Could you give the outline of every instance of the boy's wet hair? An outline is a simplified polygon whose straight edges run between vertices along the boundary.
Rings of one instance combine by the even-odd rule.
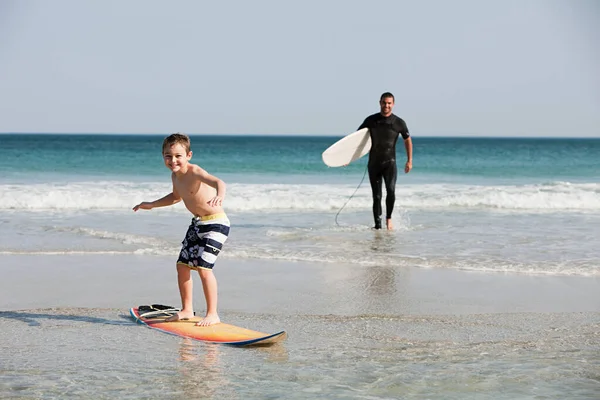
[[[392,99],[395,103],[395,99],[393,94],[389,92],[386,92],[381,95],[380,100],[381,101],[386,98],[392,98]]]
[[[165,138],[163,142],[162,148],[162,152],[164,155],[165,150],[176,144],[180,144],[184,147],[186,154],[190,151],[191,147],[191,143],[190,138],[186,135],[182,133],[174,133]]]

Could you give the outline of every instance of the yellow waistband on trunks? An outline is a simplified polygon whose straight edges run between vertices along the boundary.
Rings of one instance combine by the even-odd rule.
[[[207,221],[211,220],[227,218],[226,214],[224,213],[219,213],[210,215],[202,216],[195,216],[195,218],[199,219],[202,221]]]

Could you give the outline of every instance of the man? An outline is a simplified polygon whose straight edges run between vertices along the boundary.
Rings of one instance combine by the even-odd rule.
[[[375,224],[374,229],[381,229],[382,225],[381,217],[382,211],[382,179],[385,183],[386,191],[386,226],[388,230],[393,230],[392,215],[395,199],[395,186],[397,177],[396,154],[396,145],[399,135],[402,135],[407,156],[407,160],[404,170],[407,174],[412,168],[412,141],[405,121],[393,114],[392,110],[394,106],[394,97],[391,93],[387,92],[381,95],[380,106],[381,111],[366,118],[358,129],[369,128],[372,145],[369,156],[368,169],[373,199],[373,213]]]

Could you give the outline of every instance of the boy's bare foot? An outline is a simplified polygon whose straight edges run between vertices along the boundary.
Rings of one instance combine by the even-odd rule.
[[[190,313],[181,311],[174,315],[165,319],[165,322],[172,322],[183,321],[188,320],[194,316],[193,312]]]
[[[203,319],[196,323],[196,326],[208,326],[220,323],[220,319],[218,315],[216,314],[207,314]]]
[[[386,222],[387,230],[392,230],[394,229],[393,224],[391,219],[386,219]]]

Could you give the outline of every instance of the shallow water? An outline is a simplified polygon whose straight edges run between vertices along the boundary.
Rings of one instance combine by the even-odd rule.
[[[171,188],[159,154],[161,137],[47,135],[14,138],[0,135],[1,147],[32,147],[21,164],[0,160],[0,262],[0,398],[23,399],[79,398],[84,399],[296,398],[593,399],[600,393],[600,250],[595,240],[600,234],[599,140],[480,140],[415,138],[415,169],[398,179],[394,232],[372,232],[370,188],[364,178],[365,158],[347,168],[328,169],[319,156],[333,138],[256,138],[242,141],[233,137],[196,138],[209,146],[193,158],[229,184],[226,208],[233,230],[215,270],[219,280],[219,310],[223,321],[266,332],[289,331],[288,341],[274,347],[242,349],[190,341],[157,332],[131,322],[127,307],[156,302],[175,304],[179,301],[173,265],[190,216],[181,205],[133,214],[132,205],[164,196]],[[136,158],[123,157],[123,149],[137,148]],[[194,304],[203,304],[197,283]]]
[[[507,139],[413,138],[415,145],[414,169],[408,174],[399,173],[396,189],[396,202],[393,215],[397,231],[391,235],[375,235],[370,229],[373,224],[371,192],[366,172],[366,157],[344,168],[328,168],[321,162],[321,152],[337,139],[330,137],[270,137],[198,136],[191,139],[202,151],[195,152],[193,160],[227,182],[225,209],[232,222],[232,232],[222,257],[249,259],[404,266],[547,275],[600,276],[600,249],[594,239],[600,236],[600,139]],[[12,159],[0,160],[0,226],[0,254],[129,254],[176,255],[190,217],[182,204],[148,212],[133,213],[130,208],[142,201],[158,199],[172,190],[168,173],[159,154],[162,137],[150,135],[0,135],[0,147],[8,149],[29,148],[18,165]],[[135,155],[125,158],[124,153],[135,147]],[[398,161],[404,157],[399,147]]]
[[[340,214],[321,212],[288,213],[276,212],[229,213],[233,229],[221,257],[232,259],[253,259],[291,261],[307,261],[321,264],[344,263],[375,266],[381,265],[497,272],[512,272],[541,275],[573,275],[600,277],[600,248],[592,238],[600,236],[600,213],[509,213],[501,211],[461,210],[457,211],[415,210],[399,210],[395,213],[395,232],[375,232],[370,229],[368,213],[348,211]],[[0,212],[0,255],[71,254],[141,254],[176,257],[186,228],[190,221],[189,216],[179,209],[167,208],[148,212],[79,210],[64,212]]]
[[[503,399],[526,398],[595,398],[600,388],[600,313],[522,313],[451,316],[337,315],[293,315],[226,313],[221,315],[237,325],[248,326],[261,322],[263,330],[272,331],[284,325],[290,334],[286,342],[267,348],[238,348],[192,341],[154,331],[133,322],[124,310],[63,308],[0,312],[0,349],[2,353],[0,398],[93,398],[97,399],[270,398],[439,398],[454,399],[477,398]]]

